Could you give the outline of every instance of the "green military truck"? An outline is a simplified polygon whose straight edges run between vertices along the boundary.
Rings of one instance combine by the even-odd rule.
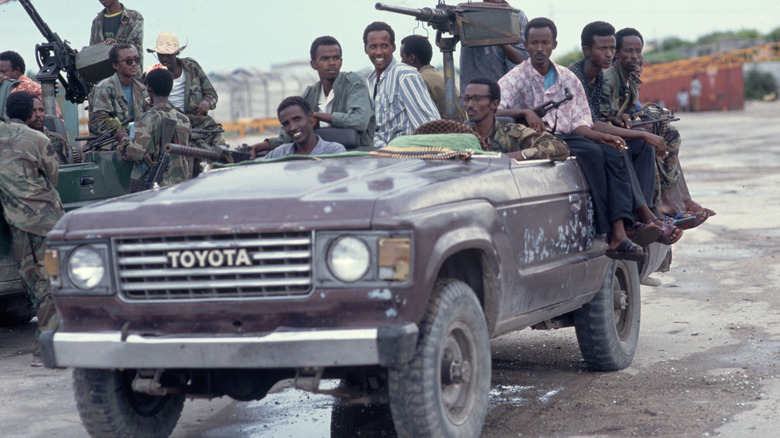
[[[119,156],[112,151],[89,154],[82,163],[64,165],[60,167],[58,190],[67,211],[92,203],[128,193],[132,165],[121,160]],[[18,274],[16,262],[14,258],[9,227],[4,217],[0,217],[0,326],[8,327],[26,323],[35,315],[33,307],[27,298]]]

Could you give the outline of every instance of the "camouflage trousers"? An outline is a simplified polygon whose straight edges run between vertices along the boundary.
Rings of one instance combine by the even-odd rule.
[[[654,206],[661,205],[661,191],[670,189],[678,183],[681,171],[679,165],[679,154],[681,143],[681,138],[678,130],[673,126],[669,124],[663,135],[665,141],[668,154],[665,158],[656,156],[656,172],[654,196]]]
[[[44,268],[44,257],[46,249],[46,240],[44,236],[35,235],[11,226],[11,231],[14,255],[16,260],[20,277],[28,298],[36,310],[38,318],[38,327],[35,334],[35,355],[38,351],[37,339],[43,331],[54,331],[57,327],[57,311],[50,293],[50,284]]]

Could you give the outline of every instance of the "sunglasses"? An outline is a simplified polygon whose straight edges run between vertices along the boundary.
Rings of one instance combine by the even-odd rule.
[[[484,100],[488,100],[490,99],[490,95],[475,95],[471,96],[463,95],[459,97],[459,101],[462,106],[463,106],[467,105],[469,101],[473,101],[476,105],[480,103]]]
[[[138,65],[141,61],[141,57],[131,57],[121,60],[119,60],[118,63],[122,63],[123,62],[129,66],[134,64]]]

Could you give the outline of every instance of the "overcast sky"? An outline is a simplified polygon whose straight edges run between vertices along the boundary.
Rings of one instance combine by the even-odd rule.
[[[268,72],[273,64],[309,59],[308,52],[312,39],[322,35],[333,35],[343,44],[344,70],[360,70],[369,66],[362,44],[362,31],[371,21],[386,21],[395,29],[397,40],[414,32],[416,21],[411,17],[375,10],[375,0],[307,0],[285,1],[253,0],[124,0],[125,6],[140,11],[145,21],[144,48],[154,47],[157,34],[163,31],[175,32],[182,42],[189,45],[182,55],[195,58],[209,72],[228,72],[240,67],[254,67]],[[617,27],[636,27],[648,40],[675,36],[690,40],[717,30],[755,29],[765,34],[780,25],[780,0],[732,1],[694,0],[607,1],[601,0],[539,0],[531,2],[509,0],[514,7],[522,9],[529,18],[544,16],[554,19],[559,29],[559,46],[553,56],[561,55],[579,46],[581,28],[590,21],[605,20]],[[53,31],[79,49],[88,43],[91,22],[102,7],[97,0],[31,0],[34,6]],[[30,70],[37,71],[33,47],[44,40],[17,0],[0,5],[0,50],[14,50],[22,54]],[[386,3],[413,7],[435,7],[438,0],[390,0]],[[441,55],[435,55],[433,65],[441,65]],[[433,44],[434,32],[428,31]]]

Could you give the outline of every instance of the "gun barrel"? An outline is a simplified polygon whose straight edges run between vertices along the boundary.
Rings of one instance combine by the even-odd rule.
[[[59,42],[59,37],[53,32],[51,30],[46,23],[42,18],[29,0],[19,0],[23,7],[34,23],[39,30],[47,40],[49,43]]]
[[[375,8],[379,10],[397,13],[412,16],[421,21],[439,24],[444,24],[449,20],[448,13],[440,9],[422,8],[411,8],[400,6],[390,5],[379,2],[375,4]]]
[[[214,151],[171,143],[165,145],[164,149],[166,153],[179,155],[185,157],[197,158],[210,161],[220,161],[223,153]]]

